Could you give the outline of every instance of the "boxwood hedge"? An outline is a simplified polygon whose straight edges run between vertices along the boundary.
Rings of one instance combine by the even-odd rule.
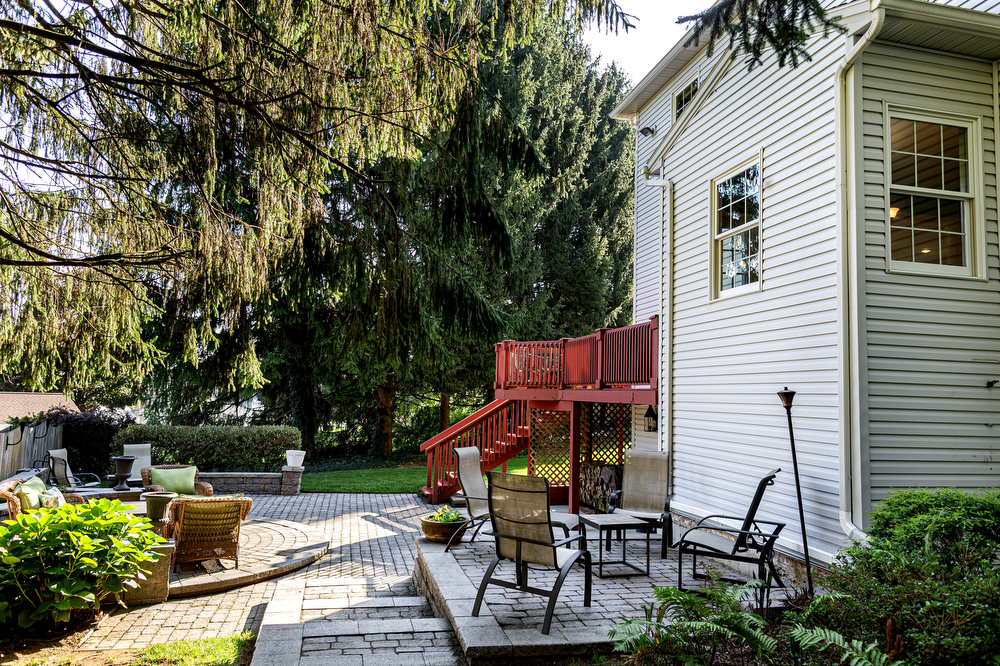
[[[301,449],[301,434],[296,428],[284,426],[227,427],[223,426],[171,426],[135,424],[117,433],[114,443],[119,447],[124,444],[151,443],[154,464],[185,464],[196,465],[203,472],[248,472],[279,471],[285,463],[285,451]]]

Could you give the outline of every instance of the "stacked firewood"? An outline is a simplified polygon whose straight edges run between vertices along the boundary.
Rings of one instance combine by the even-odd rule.
[[[580,484],[580,499],[582,503],[602,513],[607,511],[609,498],[612,493],[621,488],[621,466],[594,462],[589,463],[585,462],[581,465]]]

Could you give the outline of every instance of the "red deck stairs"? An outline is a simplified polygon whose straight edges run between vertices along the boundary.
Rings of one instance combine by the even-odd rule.
[[[428,455],[427,472],[427,485],[420,489],[433,505],[447,500],[460,489],[457,477],[457,456],[453,453],[456,448],[468,446],[479,446],[483,471],[492,469],[504,463],[528,447],[529,441],[528,405],[526,400],[500,399],[493,402],[422,444],[420,450]]]

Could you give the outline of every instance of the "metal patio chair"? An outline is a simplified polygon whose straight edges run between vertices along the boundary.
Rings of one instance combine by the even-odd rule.
[[[142,443],[138,444],[123,444],[123,456],[135,456],[136,460],[134,462],[131,475],[127,481],[131,484],[136,485],[140,485],[142,481],[141,469],[152,465],[151,456],[151,443]]]
[[[766,488],[774,484],[774,480],[780,468],[771,471],[760,480],[745,516],[710,515],[703,518],[693,527],[686,531],[675,546],[678,550],[678,589],[683,589],[682,572],[685,553],[692,556],[692,575],[697,579],[704,579],[706,575],[697,573],[696,567],[698,555],[722,560],[756,564],[758,578],[765,581],[769,591],[773,577],[779,587],[785,587],[776,571],[773,563],[774,545],[785,524],[757,519],[756,515]],[[716,523],[706,523],[711,519],[742,520],[739,530]],[[723,581],[742,582],[723,577]],[[734,539],[725,535],[734,535]]]
[[[650,529],[661,528],[661,559],[666,557],[668,548],[672,541],[672,523],[669,504],[671,497],[666,494],[669,477],[669,459],[666,454],[653,451],[629,450],[625,452],[622,477],[622,489],[612,494],[609,499],[609,513],[623,513],[650,523]]]
[[[101,479],[97,474],[89,473],[73,472],[68,463],[68,453],[66,448],[48,450],[48,464],[50,472],[50,482],[60,487],[82,488],[91,487],[97,487],[101,485]],[[94,481],[85,481],[83,477],[92,477]]]
[[[463,533],[463,530],[476,526],[470,541],[474,541],[480,530],[489,518],[488,493],[487,486],[483,476],[480,451],[477,446],[460,447],[454,451],[457,458],[457,473],[462,492],[453,496],[465,500],[469,518],[459,530],[450,539],[445,549],[446,553],[450,549],[457,536]],[[563,530],[565,538],[570,536],[569,530],[575,528],[579,523],[579,517],[574,514],[558,512],[550,512],[553,524]]]
[[[487,533],[495,538],[496,553],[479,586],[472,614],[478,616],[487,586],[491,584],[548,598],[542,633],[548,635],[557,598],[570,569],[578,563],[583,566],[585,574],[584,607],[591,606],[591,559],[589,551],[582,549],[569,549],[568,545],[584,538],[579,535],[555,541],[549,509],[549,486],[546,478],[509,474],[491,471],[486,473],[489,478],[489,513],[492,531]],[[559,575],[552,589],[548,591],[528,585],[528,564],[533,564],[559,570]],[[517,579],[513,582],[492,577],[501,560],[513,560]]]

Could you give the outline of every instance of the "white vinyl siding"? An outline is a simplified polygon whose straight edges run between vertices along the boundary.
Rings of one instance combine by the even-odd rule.
[[[676,81],[659,92],[636,116],[636,127],[656,127],[655,135],[646,138],[637,132],[635,206],[636,211],[634,235],[634,274],[633,323],[641,323],[656,315],[660,315],[660,274],[662,251],[662,225],[663,188],[643,185],[643,168],[650,167],[656,172],[659,164],[650,164],[651,155],[672,127],[673,117],[673,100],[680,88],[680,81],[690,82],[691,77],[710,65],[703,52],[684,70]],[[658,433],[644,432],[645,405],[637,405],[633,407],[632,422],[633,446],[645,450],[658,450],[660,446]],[[663,176],[654,174],[654,179]]]
[[[868,351],[866,396],[869,419],[862,441],[867,441],[867,465],[870,503],[881,499],[892,489],[915,486],[971,488],[1000,485],[1000,458],[998,454],[1000,388],[986,389],[986,381],[1000,378],[1000,285],[998,281],[993,69],[991,63],[876,42],[863,56],[863,125],[865,280],[862,290],[867,317],[863,331]],[[884,103],[981,118],[984,176],[987,280],[889,273],[886,269],[886,234]]]
[[[715,89],[700,87],[701,104],[687,109],[682,117],[689,123],[665,157],[664,177],[674,181],[673,449],[675,506],[702,515],[712,513],[741,514],[760,477],[775,467],[783,468],[775,486],[767,491],[759,516],[787,523],[778,548],[802,552],[785,415],[776,392],[786,386],[798,392],[793,412],[811,552],[820,559],[829,559],[845,542],[839,522],[836,235],[833,75],[843,52],[843,41],[831,38],[812,43],[813,61],[781,70],[772,59],[749,74],[739,63],[733,64]],[[767,288],[732,299],[709,300],[709,182],[763,149],[762,276]]]

